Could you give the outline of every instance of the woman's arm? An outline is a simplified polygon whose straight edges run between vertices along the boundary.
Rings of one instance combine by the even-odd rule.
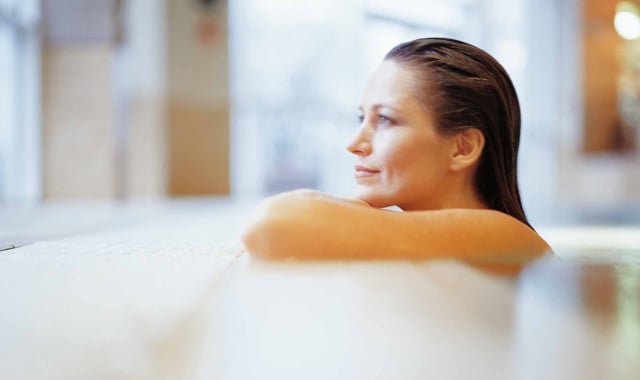
[[[363,202],[334,198],[311,190],[298,190],[266,199],[260,204],[254,218],[245,231],[242,238],[246,248],[252,255],[275,259],[288,258],[311,259],[397,259],[456,258],[482,265],[523,263],[537,257],[549,250],[549,246],[537,233],[516,219],[503,213],[491,210],[450,209],[433,211],[398,212],[371,208]]]

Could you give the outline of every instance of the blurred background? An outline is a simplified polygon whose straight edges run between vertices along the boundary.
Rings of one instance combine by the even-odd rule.
[[[534,224],[638,222],[640,211],[640,1],[594,0],[322,0],[0,0],[0,205],[36,205],[62,201],[163,199],[179,197],[222,196],[255,198],[298,187],[317,188],[342,197],[351,194],[353,160],[344,148],[357,126],[357,107],[367,77],[391,47],[409,39],[427,36],[447,36],[469,41],[492,53],[510,73],[520,96],[523,117],[523,130],[520,156],[520,183],[526,211]]]

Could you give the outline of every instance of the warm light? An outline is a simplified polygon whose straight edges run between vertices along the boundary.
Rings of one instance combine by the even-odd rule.
[[[640,17],[637,8],[632,3],[626,2],[622,2],[618,4],[614,20],[614,25],[617,32],[622,38],[629,40],[640,37]]]

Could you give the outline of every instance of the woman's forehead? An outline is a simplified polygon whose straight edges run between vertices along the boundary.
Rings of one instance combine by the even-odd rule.
[[[376,69],[369,78],[366,88],[368,90],[375,90],[380,89],[388,91],[399,92],[411,89],[416,78],[412,71],[405,66],[390,60],[385,60]]]
[[[362,108],[370,108],[384,106],[397,109],[402,109],[420,107],[420,101],[418,97],[417,98],[419,87],[416,83],[417,77],[411,70],[402,65],[390,60],[385,60],[381,64],[371,76],[368,81],[363,94],[362,101]]]

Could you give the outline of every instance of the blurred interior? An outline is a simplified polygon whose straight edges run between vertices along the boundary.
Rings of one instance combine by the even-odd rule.
[[[0,374],[10,379],[201,379],[205,378],[350,379],[639,379],[640,369],[640,33],[640,0],[316,0],[0,0],[0,349]],[[269,194],[302,187],[319,189],[341,197],[351,195],[353,162],[344,148],[356,127],[357,108],[365,79],[391,46],[421,36],[448,36],[472,42],[498,57],[512,77],[519,94],[523,115],[519,179],[528,218],[557,252],[529,266],[517,280],[491,276],[459,263],[442,260],[382,262],[285,263],[254,260],[238,244],[239,228],[256,200]]]
[[[258,197],[293,188],[316,188],[342,197],[350,195],[352,161],[344,148],[356,124],[356,110],[365,79],[389,48],[402,41],[422,36],[448,36],[472,42],[496,56],[510,73],[519,93],[524,117],[520,159],[520,184],[526,210],[534,225],[583,224],[634,224],[640,219],[640,45],[637,1],[597,0],[453,0],[353,1],[164,0],[0,0],[0,200],[4,206],[48,204],[54,202],[142,200],[200,196]]]

